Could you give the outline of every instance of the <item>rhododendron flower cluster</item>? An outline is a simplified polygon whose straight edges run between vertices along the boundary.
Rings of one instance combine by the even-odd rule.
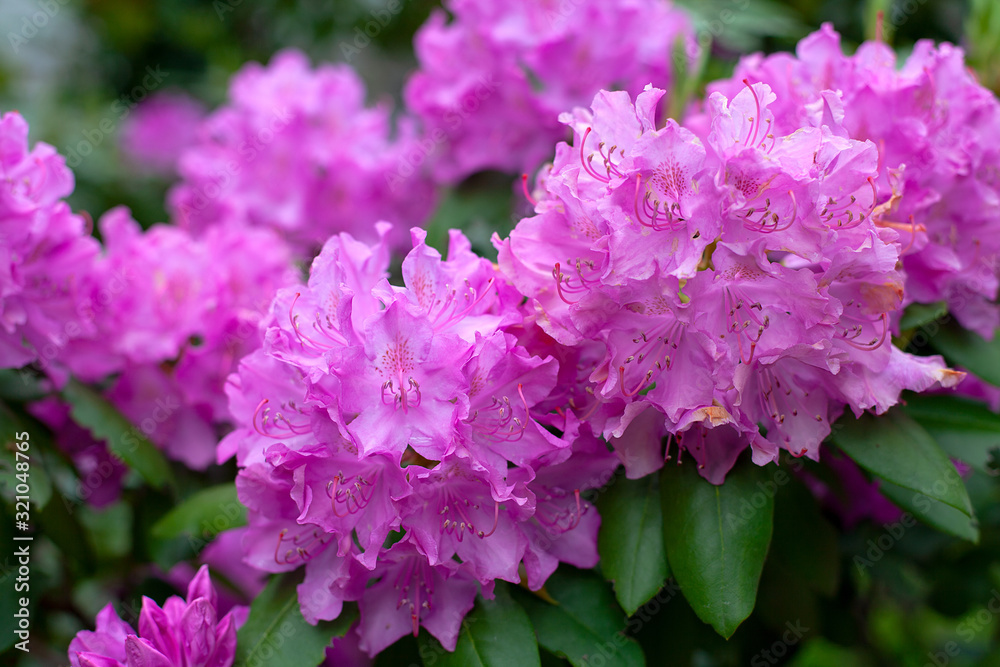
[[[202,566],[188,586],[186,599],[170,597],[162,607],[144,596],[138,624],[138,632],[120,618],[110,603],[97,615],[96,631],[80,631],[68,647],[71,667],[231,667],[235,657],[237,628],[245,621],[248,609],[238,606],[221,618],[217,615],[217,595],[211,581],[207,566]]]
[[[229,104],[213,112],[199,127],[196,143],[181,155],[179,165],[182,181],[170,192],[169,203],[177,224],[197,232],[216,225],[273,228],[308,259],[332,234],[347,230],[360,239],[375,241],[373,223],[383,219],[401,225],[400,229],[423,224],[434,201],[430,182],[405,159],[417,146],[412,124],[404,119],[393,129],[388,106],[365,108],[365,88],[355,72],[345,65],[323,65],[312,71],[305,55],[290,49],[275,56],[268,67],[248,64],[231,80]],[[405,236],[400,232],[394,241],[405,245]]]
[[[901,252],[898,232],[878,211],[878,150],[872,142],[851,139],[841,123],[843,112],[838,96],[824,93],[822,122],[781,135],[770,110],[777,97],[767,84],[747,82],[730,100],[718,92],[708,97],[705,141],[672,120],[658,127],[654,115],[664,91],[648,87],[632,102],[626,92],[599,93],[591,111],[580,109],[561,117],[575,132],[574,145],[560,144],[553,167],[544,175],[537,215],[520,222],[508,240],[499,243],[501,268],[517,287],[531,298],[537,323],[548,335],[567,346],[589,346],[599,340],[604,348],[571,406],[606,436],[634,442],[641,436],[657,454],[666,433],[691,454],[707,478],[718,483],[748,444],[758,465],[776,459],[779,448],[815,459],[831,423],[845,409],[883,411],[897,402],[901,389],[925,390],[936,383],[952,385],[961,377],[934,357],[914,357],[898,350],[889,340],[890,319],[903,303],[903,278],[896,266]],[[635,426],[639,433],[625,434],[634,419],[649,409],[659,413]]]
[[[206,113],[200,102],[182,93],[170,91],[154,95],[137,106],[126,118],[122,127],[120,144],[123,152],[132,166],[146,173],[168,176],[176,175],[180,154],[197,141],[199,126]]]
[[[71,339],[92,334],[95,324],[81,312],[80,287],[99,250],[98,242],[90,237],[85,219],[74,214],[63,200],[74,189],[74,177],[54,148],[40,142],[28,151],[28,124],[17,112],[9,112],[0,117],[0,249],[0,368],[17,368],[36,361],[48,368],[60,349]]]
[[[218,425],[229,421],[223,384],[239,359],[261,343],[257,326],[277,288],[297,280],[288,246],[272,230],[214,226],[197,238],[176,226],[160,225],[143,232],[125,208],[114,209],[101,218],[99,225],[105,248],[90,236],[85,219],[72,213],[61,199],[73,189],[73,175],[53,148],[41,143],[27,153],[27,125],[17,113],[8,113],[0,122],[6,184],[0,206],[5,266],[0,287],[3,328],[0,337],[0,368],[18,368],[34,361],[59,386],[70,372],[86,382],[116,376],[106,395],[152,441],[189,466],[203,469],[214,460]],[[57,432],[85,476],[98,467],[113,468],[103,478],[116,488],[122,469],[104,457],[67,417],[65,409],[50,399],[33,410]],[[111,501],[106,488],[92,497],[99,502]]]
[[[899,230],[905,287],[903,303],[944,301],[962,324],[989,339],[1000,324],[1000,314],[995,303],[998,288],[997,267],[1000,238],[995,232],[995,213],[1000,197],[1000,151],[992,139],[1000,130],[1000,104],[993,93],[981,86],[967,69],[961,48],[922,39],[902,66],[898,68],[894,51],[882,42],[865,42],[852,57],[843,55],[839,36],[829,24],[800,42],[796,54],[752,55],[742,59],[732,79],[711,84],[708,90],[734,96],[745,78],[768,83],[778,95],[771,107],[774,131],[784,135],[804,126],[819,127],[833,109],[848,135],[855,139],[872,141],[879,153],[878,170],[873,176],[878,188],[878,210],[882,224]],[[833,106],[825,100],[832,95],[837,99]]]
[[[533,170],[552,155],[552,147],[566,132],[557,120],[560,112],[588,102],[600,89],[621,89],[636,94],[650,81],[669,90],[673,77],[670,57],[679,41],[685,55],[695,49],[693,28],[689,18],[664,0],[581,0],[559,3],[524,0],[501,4],[488,0],[452,0],[444,4],[452,16],[450,21],[442,9],[434,12],[415,38],[415,50],[421,66],[405,88],[407,104],[422,120],[425,134],[435,146],[430,157],[437,180],[455,182],[474,172],[489,169],[518,172]],[[688,66],[684,55],[680,67]]]
[[[198,240],[175,226],[159,225],[143,232],[125,209],[119,207],[103,216],[99,223],[106,249],[92,270],[95,304],[119,282],[113,305],[100,312],[97,337],[70,345],[61,358],[79,378],[93,380],[118,373],[106,396],[154,442],[173,457],[195,468],[204,468],[214,461],[217,438],[216,424],[227,423],[229,418],[223,386],[239,359],[261,344],[257,323],[265,316],[273,291],[296,280],[288,247],[270,230],[218,226],[208,229]]]
[[[274,573],[306,566],[298,600],[309,621],[337,618],[346,599],[360,601],[360,647],[372,655],[421,625],[453,651],[462,617],[472,606],[478,588],[490,597],[494,580],[519,581],[522,565],[530,588],[539,589],[561,560],[582,567],[595,566],[598,515],[579,494],[606,481],[618,460],[572,417],[538,409],[555,385],[558,371],[555,358],[529,355],[509,331],[521,324],[520,296],[487,261],[474,255],[462,233],[452,231],[446,260],[425,244],[423,231],[413,229],[413,248],[402,262],[403,287],[387,282],[389,227],[380,224],[381,241],[370,247],[345,234],[330,239],[313,265],[308,284],[278,291],[262,348],[244,359],[230,386],[231,409],[242,425],[219,445],[221,459],[235,454],[242,469],[236,481],[241,500],[249,509],[249,527],[244,543],[249,564]]]

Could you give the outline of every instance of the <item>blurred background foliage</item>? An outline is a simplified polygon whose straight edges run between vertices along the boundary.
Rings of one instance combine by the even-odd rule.
[[[247,61],[265,62],[283,47],[301,48],[315,61],[345,62],[356,31],[384,0],[50,0],[58,8],[45,26],[23,42],[14,38],[40,8],[40,0],[1,0],[0,5],[0,110],[18,109],[30,122],[33,141],[48,141],[65,154],[105,118],[115,126],[75,170],[77,187],[70,204],[97,217],[115,205],[126,204],[145,226],[166,219],[164,196],[170,182],[137,174],[121,158],[117,143],[120,117],[113,103],[142,85],[148,66],[166,74],[161,89],[182,89],[213,108],[225,101],[228,78]],[[755,614],[728,643],[699,621],[679,594],[635,630],[652,664],[720,665],[999,665],[998,615],[981,613],[1000,586],[1000,486],[987,474],[976,471],[967,483],[981,521],[981,542],[977,547],[919,525],[869,567],[859,568],[853,559],[886,532],[880,525],[863,525],[837,537],[839,558],[822,553],[787,554],[788,560],[822,558],[797,573],[769,560]],[[104,600],[116,597],[135,604],[143,593],[161,600],[172,591],[145,562],[167,567],[193,555],[189,541],[159,537],[150,527],[170,509],[170,498],[131,480],[124,498],[102,512],[58,502],[58,489],[74,483],[71,467],[43,443],[44,428],[28,420],[41,463],[35,491],[51,495],[39,517],[41,533],[33,563],[33,594],[44,613],[35,616],[35,650],[16,663],[22,667],[65,664],[65,645],[78,630],[89,626]],[[828,20],[841,32],[848,50],[875,34],[878,13],[883,12],[883,36],[904,56],[919,38],[962,44],[982,82],[996,90],[1000,87],[1000,3],[993,0],[679,0],[693,13],[700,34],[711,37],[712,49],[701,82],[728,75],[740,53],[793,49],[797,40]],[[402,0],[402,11],[364,49],[349,58],[367,84],[370,101],[390,99],[399,110],[401,85],[415,66],[410,40],[437,3],[430,0]],[[442,199],[431,234],[451,225],[465,227],[481,249],[492,230],[511,227],[511,179],[479,174]],[[201,477],[175,466],[182,497],[197,488],[230,480],[233,470],[217,469]],[[791,617],[810,629],[779,655],[760,652],[781,643]],[[818,595],[802,584],[801,576],[828,576],[836,583],[833,595]],[[405,640],[377,662],[387,665],[414,657],[415,643]],[[10,544],[10,509],[0,505],[0,543]],[[797,503],[790,490],[776,502],[779,514]],[[950,640],[961,643],[958,655],[940,653]],[[798,534],[775,535],[775,543],[796,541]],[[0,420],[26,419],[23,414],[4,413]],[[17,401],[9,394],[0,377],[0,397]],[[12,563],[1,563],[6,586]],[[2,664],[15,664],[10,653],[0,656]],[[546,653],[545,663],[566,664]]]

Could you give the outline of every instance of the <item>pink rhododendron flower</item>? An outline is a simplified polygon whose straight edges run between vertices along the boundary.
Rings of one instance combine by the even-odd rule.
[[[144,172],[173,177],[177,172],[178,160],[183,151],[195,143],[199,127],[206,112],[202,104],[195,99],[183,93],[171,91],[155,94],[138,105],[123,121],[120,141],[121,148],[132,165]]]
[[[770,108],[778,98],[766,83],[747,84],[729,100],[717,92],[708,99],[707,137],[701,138],[670,120],[658,127],[654,111],[664,91],[649,87],[632,101],[626,92],[599,92],[590,111],[578,109],[561,117],[575,132],[574,146],[560,144],[553,167],[542,175],[536,216],[521,221],[506,241],[497,240],[502,271],[530,300],[536,324],[560,344],[589,347],[600,340],[604,354],[591,358],[587,383],[591,399],[578,395],[566,406],[623,450],[620,455],[646,472],[659,460],[663,433],[694,456],[704,477],[719,484],[741,451],[749,446],[758,465],[776,459],[779,448],[815,459],[833,421],[849,406],[853,411],[884,410],[897,402],[901,390],[953,384],[961,377],[936,357],[916,358],[899,351],[889,340],[890,320],[903,304],[903,277],[896,268],[901,248],[896,229],[876,225],[878,151],[873,143],[852,140],[833,115],[823,124],[779,135]],[[652,454],[638,453],[640,445],[625,436],[632,421],[647,412],[640,429]]]
[[[36,361],[56,378],[64,379],[64,372],[55,360],[68,341],[93,334],[95,325],[82,294],[82,285],[99,250],[98,242],[90,236],[84,218],[74,214],[63,200],[74,189],[74,177],[54,148],[40,142],[28,151],[28,124],[16,111],[0,116],[0,368],[17,368]]]
[[[197,141],[180,156],[181,182],[169,194],[169,204],[177,224],[198,234],[215,225],[270,228],[286,238],[300,256],[311,257],[329,236],[344,230],[367,242],[377,239],[373,223],[385,219],[400,226],[394,243],[405,246],[405,228],[424,223],[433,203],[433,191],[427,179],[404,159],[417,146],[411,124],[403,119],[393,131],[388,106],[364,107],[365,90],[358,76],[347,65],[321,65],[313,71],[303,53],[290,50],[278,53],[267,67],[253,63],[243,68],[231,81],[229,104],[212,113],[200,126]]]
[[[799,43],[795,54],[751,55],[742,59],[732,79],[712,83],[707,90],[734,96],[743,86],[742,80],[767,82],[778,93],[776,102],[769,106],[774,134],[788,134],[801,127],[842,126],[846,137],[871,141],[878,150],[878,168],[872,176],[877,189],[877,205],[873,212],[877,226],[898,230],[906,291],[903,303],[947,301],[950,311],[967,327],[990,339],[1000,323],[1000,314],[994,302],[998,291],[997,258],[1000,253],[1000,236],[994,232],[996,206],[1000,200],[1000,154],[992,138],[1000,129],[1000,104],[993,93],[982,86],[966,67],[962,50],[948,44],[935,45],[927,40],[918,41],[907,61],[898,67],[893,49],[880,42],[864,42],[853,56],[843,55],[839,36],[828,23]]]
[[[531,588],[540,588],[560,560],[589,568],[597,563],[596,540],[600,517],[580,493],[603,484],[619,462],[597,438],[582,436],[576,419],[545,408],[560,373],[555,358],[535,356],[518,343],[521,325],[520,297],[489,262],[473,254],[464,235],[452,231],[446,260],[425,244],[422,230],[412,230],[413,247],[402,263],[402,287],[387,282],[389,230],[382,225],[380,243],[368,247],[345,233],[331,239],[314,262],[308,284],[280,290],[273,304],[263,347],[245,358],[229,383],[230,405],[240,426],[219,445],[220,460],[237,455],[239,499],[248,507],[248,527],[243,542],[246,563],[271,573],[306,567],[298,599],[307,621],[336,618],[349,599],[360,603],[359,646],[371,655],[422,626],[453,651],[463,615],[471,608],[478,590],[490,597],[495,578],[518,582],[523,563]]]
[[[210,579],[207,566],[202,566],[187,588],[187,600],[176,597],[169,598],[162,608],[152,600],[144,597],[137,633],[131,626],[120,619],[110,603],[98,614],[96,631],[80,631],[70,644],[69,659],[73,667],[231,667],[235,657],[237,628],[246,618],[246,608],[237,608],[218,619],[216,608],[216,593]]]
[[[501,4],[480,0],[455,0],[445,3],[452,20],[441,10],[434,12],[414,40],[420,68],[408,83],[405,94],[408,106],[424,123],[424,134],[435,143],[446,142],[431,155],[437,179],[451,183],[479,170],[525,171],[534,169],[552,154],[552,147],[566,132],[556,119],[560,111],[588,102],[600,88],[620,88],[636,94],[649,82],[668,90],[673,79],[670,56],[678,41],[686,54],[695,48],[693,27],[687,16],[664,0],[586,0],[557,4],[524,0]]]
[[[273,232],[263,229],[213,228],[197,239],[180,228],[161,224],[143,232],[125,208],[117,208],[104,215],[99,222],[106,250],[93,264],[87,282],[87,301],[93,305],[97,332],[91,338],[74,340],[61,351],[60,360],[80,379],[94,381],[115,375],[105,395],[155,444],[190,467],[202,470],[214,461],[218,427],[230,421],[223,385],[239,359],[262,343],[258,327],[275,289],[296,280],[288,247]]]

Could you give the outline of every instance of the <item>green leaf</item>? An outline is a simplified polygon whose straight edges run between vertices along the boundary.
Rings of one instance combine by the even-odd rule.
[[[481,172],[472,177],[459,188],[446,191],[442,197],[437,209],[426,226],[428,244],[445,254],[449,243],[448,230],[453,228],[462,229],[474,250],[482,256],[495,260],[496,252],[489,240],[494,232],[504,238],[512,229],[514,220],[511,211],[513,200],[511,189],[512,183],[511,175],[492,172]]]
[[[948,311],[947,303],[943,301],[928,304],[913,303],[906,308],[900,320],[900,329],[904,331],[910,329],[924,326],[944,316]]]
[[[931,498],[945,503],[971,516],[972,508],[964,483],[948,457],[921,426],[898,408],[877,417],[867,414],[856,420],[849,414],[836,423],[832,439],[835,444],[861,467],[886,481],[924,494]]]
[[[167,539],[182,536],[197,537],[207,542],[224,530],[246,525],[246,509],[238,500],[235,483],[227,483],[198,491],[190,496],[164,516],[152,526],[152,533],[156,538]]]
[[[951,323],[941,327],[930,339],[933,346],[942,353],[949,363],[971,370],[976,375],[990,384],[1000,386],[1000,336],[994,336],[993,341],[987,341],[975,333],[962,328],[956,323]]]
[[[649,475],[639,480],[618,479],[598,500],[598,508],[602,519],[598,542],[602,571],[607,579],[613,582],[616,597],[629,616],[659,591],[669,575],[663,539],[662,516],[659,498],[659,484],[657,475]]]
[[[879,485],[880,492],[899,507],[909,512],[928,525],[941,531],[978,544],[980,535],[977,519],[966,514],[950,506],[930,498],[924,494],[883,481]]]
[[[71,378],[62,392],[62,397],[70,404],[72,417],[76,423],[90,431],[94,438],[106,442],[111,452],[140,474],[150,486],[160,489],[174,484],[170,468],[162,453],[108,401],[92,389]]]
[[[856,667],[869,667],[875,664],[867,653],[863,653],[861,648],[846,648],[838,645],[822,637],[818,637],[805,643],[802,648],[789,663],[789,667],[842,667],[847,664]]]
[[[114,561],[114,559],[126,557],[133,553],[133,506],[128,502],[120,500],[98,509],[84,503],[76,509],[81,526],[85,528],[89,536],[89,541],[93,545],[98,562],[105,563]]]
[[[753,610],[760,578],[772,533],[774,501],[777,484],[768,477],[778,472],[788,475],[776,467],[762,468],[745,462],[730,471],[724,484],[715,486],[701,478],[693,465],[666,465],[661,473],[661,496],[665,545],[671,570],[692,608],[703,621],[711,625],[719,634],[728,639]]]
[[[463,621],[455,651],[449,653],[427,630],[421,630],[418,637],[421,657],[425,665],[440,665],[444,667],[502,667],[507,665],[540,666],[540,659],[536,639],[529,620],[523,608],[512,599],[507,586],[503,581],[496,581],[495,600],[488,600],[478,597],[474,608]]]
[[[339,617],[333,621],[322,621],[313,626],[306,621],[300,611],[296,586],[302,580],[302,570],[273,576],[266,587],[252,602],[247,622],[239,629],[235,665],[239,667],[258,667],[263,664],[272,667],[314,667],[324,661],[326,648],[334,637],[344,636],[357,617],[357,607],[352,604],[346,604]]]
[[[988,474],[995,474],[990,465],[999,462],[994,457],[994,450],[1000,449],[1000,416],[980,402],[958,396],[942,395],[929,396],[915,395],[907,398],[905,411],[926,430],[949,456],[959,459]]]
[[[524,591],[516,591],[517,597],[530,617],[540,644],[549,651],[568,660],[575,667],[597,664],[597,656],[603,658],[604,664],[628,667],[645,665],[645,659],[641,649],[636,642],[625,634],[626,616],[616,602],[609,586],[595,574],[562,565],[546,582],[545,591],[558,603],[554,605]]]
[[[0,373],[0,398],[16,402],[23,403],[38,400],[46,396],[48,392],[43,387],[38,376],[26,369],[2,369]]]

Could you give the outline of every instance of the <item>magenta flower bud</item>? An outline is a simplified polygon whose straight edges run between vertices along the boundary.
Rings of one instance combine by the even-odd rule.
[[[148,598],[143,598],[138,634],[118,616],[110,603],[98,614],[96,631],[80,631],[70,644],[69,657],[72,667],[229,667],[233,664],[236,648],[237,617],[245,618],[245,608],[235,608],[221,619],[217,619],[215,590],[211,583],[207,566],[202,566],[188,587],[186,600],[176,597],[169,598],[162,608]]]

